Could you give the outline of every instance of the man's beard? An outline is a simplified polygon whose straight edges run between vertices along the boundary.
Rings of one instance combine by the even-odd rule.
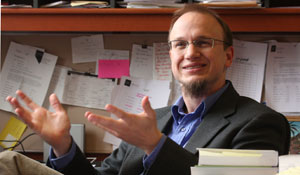
[[[191,83],[183,83],[182,86],[182,90],[184,94],[193,98],[198,98],[206,94],[208,90],[209,85],[208,85],[209,83],[205,80],[198,80],[196,81],[195,81]]]

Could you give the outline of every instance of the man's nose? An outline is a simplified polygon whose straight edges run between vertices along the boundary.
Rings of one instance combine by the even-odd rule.
[[[185,50],[185,58],[190,59],[194,59],[200,56],[201,55],[200,51],[201,50],[192,43],[189,43],[189,44]]]

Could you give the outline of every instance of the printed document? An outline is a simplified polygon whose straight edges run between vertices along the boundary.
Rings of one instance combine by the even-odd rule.
[[[64,91],[65,83],[69,69],[70,70],[72,69],[67,67],[56,65],[55,69],[54,70],[52,78],[49,85],[48,91],[43,104],[43,107],[47,109],[52,112],[54,112],[54,110],[50,104],[49,101],[49,97],[52,93],[56,94],[61,103],[62,101],[63,93]]]
[[[226,78],[231,81],[233,85],[236,89],[240,95],[249,97],[257,101],[257,102],[261,102],[262,91],[263,87],[264,75],[266,59],[267,50],[268,44],[266,43],[250,42],[246,41],[234,40],[233,45],[235,52],[233,62],[231,66],[227,71]]]
[[[268,51],[268,59],[266,71],[266,89],[265,93],[267,106],[269,106],[279,112],[300,112],[300,43],[291,43],[271,42]]]
[[[68,75],[66,79],[64,91],[62,101],[62,103],[72,105],[80,106],[84,107],[100,109],[104,109],[105,105],[109,103],[111,99],[111,92],[115,83],[110,79],[98,79],[100,78],[84,75],[79,75],[75,74],[71,73],[73,74]]]
[[[128,112],[137,114],[143,112],[142,106],[141,105],[141,101],[144,96],[148,96],[152,107],[154,109],[162,107],[167,106],[170,93],[170,82],[162,80],[147,80],[139,78],[126,77],[122,77],[119,85],[113,90],[114,94],[112,98],[112,104],[125,111]],[[121,140],[110,134],[110,133],[106,132],[104,137],[104,141],[112,144],[116,146],[120,144]],[[111,117],[117,119],[113,114]]]
[[[41,106],[43,104],[48,88],[55,65],[57,60],[57,56],[49,54],[40,50],[36,48],[11,42],[8,51],[3,67],[1,75],[0,84],[0,109],[7,111],[12,111],[12,108],[9,103],[5,100],[8,95],[15,96],[15,92],[19,89],[26,93],[37,104]]]
[[[153,47],[151,46],[144,47],[141,45],[133,44],[132,48],[132,52],[130,68],[130,76],[135,77],[147,79],[153,79],[153,75],[152,77],[153,71]]]

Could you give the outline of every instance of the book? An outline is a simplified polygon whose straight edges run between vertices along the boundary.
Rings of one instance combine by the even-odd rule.
[[[204,148],[200,148],[198,149],[199,153],[199,158],[198,165],[208,165],[229,166],[267,166],[271,167],[274,166],[278,166],[278,152],[273,150],[255,150],[233,149],[220,149]]]
[[[191,175],[274,175],[278,172],[278,168],[276,167],[251,167],[244,166],[246,167],[232,166],[193,166],[195,167],[191,167]]]
[[[198,165],[191,167],[191,175],[252,175],[275,175],[278,171],[278,152],[273,150],[256,150],[234,149],[224,149],[202,148],[198,148],[199,156]]]

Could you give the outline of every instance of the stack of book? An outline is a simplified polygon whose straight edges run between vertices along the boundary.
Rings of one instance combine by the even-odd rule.
[[[249,150],[227,149],[217,149],[203,148],[199,148],[199,160],[198,165],[191,167],[191,175],[252,175],[275,175],[278,171],[278,152],[271,150]]]

